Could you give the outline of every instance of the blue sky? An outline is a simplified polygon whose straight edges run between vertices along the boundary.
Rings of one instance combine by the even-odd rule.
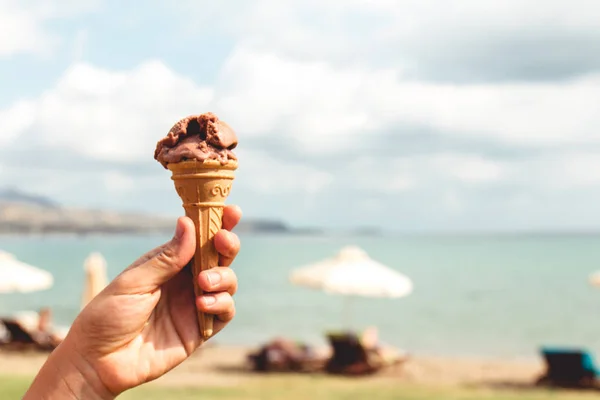
[[[594,230],[600,228],[600,112],[600,4],[594,0],[562,1],[516,1],[375,0],[283,1],[270,0],[214,2],[195,1],[128,3],[103,0],[0,1],[0,186],[17,186],[73,206],[137,210],[174,215],[182,212],[168,173],[151,157],[156,142],[176,120],[189,114],[214,111],[238,131],[240,168],[230,201],[241,205],[248,217],[281,218],[293,224],[338,227],[373,225],[400,231]]]

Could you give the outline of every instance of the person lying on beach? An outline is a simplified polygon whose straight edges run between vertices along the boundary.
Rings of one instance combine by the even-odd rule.
[[[223,228],[215,237],[215,246],[220,255],[220,266],[194,277],[208,294],[195,298],[191,273],[187,265],[195,253],[195,229],[192,221],[185,216],[178,219],[174,236],[169,242],[145,254],[120,274],[82,310],[73,323],[65,339],[48,358],[24,396],[24,400],[113,399],[125,391],[160,377],[184,361],[202,344],[197,321],[197,307],[204,312],[215,315],[215,333],[221,330],[236,315],[232,297],[237,289],[237,278],[229,266],[237,256],[240,246],[238,237],[230,232],[240,220],[242,211],[236,206],[227,206],[223,214]]]
[[[54,346],[58,346],[64,339],[64,336],[59,335],[54,329],[52,321],[52,311],[49,307],[45,307],[38,311],[38,319],[37,330],[34,332],[32,332],[33,335],[39,343],[48,343]]]

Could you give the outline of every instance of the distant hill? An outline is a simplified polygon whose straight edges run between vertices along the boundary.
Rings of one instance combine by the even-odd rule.
[[[256,220],[246,219],[248,220],[241,221],[239,226],[238,231],[258,231],[263,232],[282,233],[286,233],[292,231],[292,229],[282,222],[274,220],[264,220],[254,219]]]
[[[169,233],[173,230],[174,217],[169,217],[138,213],[64,207],[45,197],[28,194],[12,189],[0,190],[0,234],[62,233],[85,234],[100,233],[104,234],[121,233],[139,234],[160,233]],[[241,221],[236,231],[243,232],[275,233],[282,234],[295,232],[283,222],[274,220],[248,219]]]
[[[45,197],[36,195],[29,194],[25,193],[13,188],[7,188],[5,189],[0,189],[0,203],[14,203],[34,205],[53,208],[58,207],[57,203]]]

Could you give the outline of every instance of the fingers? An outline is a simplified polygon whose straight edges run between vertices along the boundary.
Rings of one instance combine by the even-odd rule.
[[[148,293],[157,289],[183,269],[193,256],[195,251],[195,234],[193,221],[186,217],[180,217],[177,222],[176,231],[174,237],[166,244],[148,253],[139,260],[139,266],[134,264],[115,279],[111,285],[114,286],[119,293]]]
[[[242,215],[241,209],[237,206],[233,205],[230,205],[225,207],[223,211],[222,224],[222,228],[229,231],[233,230],[240,220]]]
[[[225,267],[216,267],[206,271],[202,271],[198,277],[198,281],[201,288],[204,292],[212,293],[217,292],[226,292],[233,296],[236,292],[238,287],[238,282],[235,273],[232,269]]]
[[[224,322],[229,322],[235,315],[235,305],[232,296],[226,292],[220,292],[220,293],[204,295],[196,299],[196,304],[199,310],[209,314],[213,314],[220,320]]]
[[[197,298],[196,303],[199,310],[216,316],[220,321],[226,323],[232,320],[235,315],[235,305],[232,296],[237,291],[238,285],[237,278],[234,271],[226,267],[216,267],[200,273],[198,280],[201,288],[206,294]]]
[[[229,205],[224,208],[222,222],[223,230],[232,231],[240,221],[242,214],[241,209],[237,206],[233,205]],[[134,268],[144,263],[154,257],[163,250],[168,243],[155,248],[143,255],[129,266],[128,269]],[[230,243],[226,240],[225,242],[221,242],[217,248],[218,252],[221,253],[228,254],[230,251],[228,247]],[[238,243],[237,250],[234,255],[227,256],[233,259],[239,250],[239,239],[235,238]],[[223,252],[219,251],[219,247],[223,249]],[[222,247],[224,244],[225,248]],[[218,241],[222,239],[217,239]]]
[[[239,252],[240,248],[240,241],[237,235],[233,233],[226,230],[221,230],[214,236],[214,244],[216,249],[220,256],[219,265],[224,266],[230,266],[235,258]]]

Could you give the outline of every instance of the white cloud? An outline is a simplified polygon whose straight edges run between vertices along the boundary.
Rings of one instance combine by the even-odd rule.
[[[514,181],[523,181],[528,178],[530,184],[544,187],[557,192],[568,190],[576,190],[590,188],[596,188],[600,189],[600,152],[595,152],[584,149],[575,151],[571,150],[552,154],[535,157],[531,157],[514,165],[515,174],[510,178]]]
[[[35,109],[33,102],[23,101],[19,101],[6,110],[0,110],[0,145],[6,145],[14,138],[18,136],[33,124],[32,115]]]
[[[562,175],[562,179],[565,185],[572,187],[585,186],[600,187],[600,153],[595,153],[583,152],[585,153],[573,154],[567,154],[559,165],[556,165],[556,171]]]
[[[354,146],[353,133],[366,131],[369,123],[366,111],[359,108],[360,102],[358,98],[364,75],[359,71],[345,70],[337,70],[325,63],[300,63],[280,58],[274,54],[256,53],[244,48],[238,48],[227,61],[217,84],[219,86],[216,107],[226,112],[246,134],[257,135],[276,134],[292,138],[308,152],[329,152],[333,146],[338,152]]]
[[[534,0],[506,0],[502,2],[483,2],[476,0],[464,0],[459,3],[447,2],[443,0],[417,0],[385,1],[374,2],[362,0],[355,2],[363,7],[393,16],[396,23],[397,32],[427,34],[423,31],[428,27],[438,27],[429,31],[436,32],[440,27],[444,30],[452,26],[461,28],[454,35],[466,35],[470,30],[484,28],[491,31],[508,30],[514,31],[520,28],[527,28],[531,30],[564,28],[580,31],[598,31],[597,21],[600,16],[600,8],[595,0],[575,0],[567,3],[561,0],[552,0],[541,2]]]
[[[64,195],[78,195],[85,194],[80,191],[82,181],[80,172],[76,168],[61,174],[59,180],[55,171],[49,170],[41,166],[35,168],[33,163],[28,162],[27,168],[21,168],[21,165],[14,165],[4,164],[1,166],[3,171],[1,186],[6,187],[15,187],[30,193],[48,196],[53,199],[62,200]],[[98,188],[100,181],[95,181],[93,187]],[[97,191],[93,196],[97,196]],[[89,200],[94,201],[91,197]]]
[[[136,182],[133,177],[124,174],[118,171],[109,171],[101,175],[102,184],[108,192],[117,193],[122,193],[131,191],[135,188]]]
[[[86,45],[88,41],[89,34],[88,30],[78,30],[75,36],[72,47],[72,54],[71,56],[74,63],[78,63],[83,62],[85,55],[85,51]]]
[[[340,171],[338,178],[342,180],[342,186],[364,191],[372,195],[391,194],[412,190],[423,176],[417,174],[415,163],[411,160],[399,158],[390,160],[386,159],[381,160],[374,156],[370,155],[365,155],[353,160],[348,160],[347,166]]]
[[[540,84],[536,83],[484,85],[455,85],[391,81],[384,85],[369,85],[369,92],[365,97],[374,111],[372,116],[375,120],[379,115],[387,124],[406,123],[429,127],[447,134],[489,138],[504,142],[522,145],[528,145],[596,142],[600,141],[600,116],[595,110],[595,105],[600,99],[600,74],[565,82]]]
[[[446,191],[442,195],[442,203],[446,210],[452,214],[456,214],[460,213],[464,211],[464,204],[460,196],[456,190],[451,190]]]
[[[159,61],[147,61],[131,71],[110,71],[85,64],[76,64],[67,70],[56,86],[36,99],[22,103],[0,114],[0,126],[7,127],[13,140],[20,135],[34,136],[37,142],[52,151],[66,149],[95,159],[129,161],[142,160],[152,156],[156,142],[165,134],[176,120],[206,108],[212,97],[212,90],[198,86],[188,79],[178,76]]]
[[[402,138],[404,126],[423,126],[449,137],[481,137],[514,145],[548,145],[554,143],[600,143],[600,116],[593,107],[600,101],[600,75],[554,84],[486,85],[451,85],[405,81],[395,73],[386,70],[340,69],[327,64],[286,60],[271,54],[258,54],[245,49],[239,49],[232,54],[214,87],[201,87],[189,79],[178,75],[159,61],[148,61],[129,71],[113,71],[79,63],[69,68],[55,86],[36,99],[20,102],[0,112],[0,125],[4,146],[26,134],[51,151],[69,150],[91,158],[112,161],[143,161],[151,157],[156,142],[176,120],[186,115],[212,109],[237,128],[242,144],[245,138],[279,139],[300,145],[304,154],[326,157],[361,149],[367,143],[382,139],[384,134]],[[511,168],[503,163],[475,154],[435,154],[397,158],[386,170],[395,171],[393,176],[385,175],[385,183],[372,178],[370,170],[379,170],[380,164],[354,167],[367,185],[381,186],[388,192],[398,192],[412,189],[431,176],[472,184],[501,181],[513,175]],[[330,173],[274,160],[273,154],[256,155],[251,148],[247,156],[259,177],[271,176],[255,183],[266,190],[274,190],[275,181],[283,190],[318,192],[333,181]],[[285,176],[306,176],[302,183],[293,183]],[[265,161],[279,163],[274,167]]]
[[[600,115],[596,110],[596,104],[600,103],[600,73],[562,82],[548,83],[494,84],[455,85],[406,80],[392,70],[357,68],[336,68],[324,62],[304,62],[287,60],[273,54],[256,53],[246,48],[238,48],[227,62],[220,79],[224,86],[219,88],[218,109],[226,111],[249,134],[256,135],[277,133],[292,137],[308,152],[314,153],[335,151],[342,152],[356,147],[375,132],[388,131],[402,136],[402,126],[424,127],[449,135],[487,139],[505,143],[529,146],[600,142]]]
[[[433,153],[421,155],[397,157],[389,159],[379,159],[375,156],[364,156],[356,160],[349,162],[348,166],[339,174],[347,179],[344,185],[367,191],[372,194],[396,194],[409,191],[415,192],[424,188],[443,189],[443,185],[455,186],[465,184],[473,186],[500,183],[506,178],[511,170],[507,163],[503,163],[477,155],[454,153]],[[453,192],[452,199],[458,198],[457,194]]]
[[[442,175],[446,175],[449,177],[455,178],[462,182],[467,183],[477,184],[502,180],[505,176],[507,171],[507,167],[496,161],[492,160],[476,155],[444,154],[440,155],[434,155],[431,161],[436,171]]]
[[[587,63],[595,50],[593,43],[600,39],[600,4],[594,0],[552,1],[526,0],[506,0],[499,2],[488,2],[477,0],[464,0],[457,2],[442,0],[343,0],[317,1],[240,0],[235,2],[234,11],[230,2],[207,4],[192,1],[182,2],[185,12],[192,12],[203,20],[194,27],[184,27],[213,33],[218,32],[234,37],[237,42],[263,52],[273,52],[285,57],[303,60],[327,60],[341,64],[369,65],[375,63],[401,68],[419,76],[425,74],[462,76],[477,70],[471,64],[481,64],[491,70],[500,70],[497,76],[523,73],[534,63],[539,75],[555,67],[550,64]],[[575,48],[557,48],[552,45],[562,41],[573,41]],[[483,71],[479,68],[478,73],[494,75],[494,71]],[[490,66],[486,57],[494,61]]]
[[[267,195],[301,194],[311,197],[317,194],[332,184],[334,178],[332,174],[325,170],[308,165],[286,161],[279,158],[275,155],[253,150],[239,150],[238,155],[241,163],[236,180],[242,185],[256,192]]]
[[[397,174],[391,178],[389,182],[385,187],[384,191],[395,192],[401,192],[407,190],[411,188],[415,185],[415,179],[401,174]]]
[[[65,1],[52,0],[36,1],[0,0],[0,26],[2,30],[0,37],[0,57],[23,53],[33,53],[48,54],[60,41],[60,37],[46,27],[46,22],[64,18],[70,18],[88,12],[97,8],[99,4],[97,0]]]
[[[450,20],[447,15],[455,15],[462,21],[469,21],[460,32],[465,32],[478,21],[511,29],[539,19],[542,26],[557,24],[575,29],[595,29],[591,23],[600,6],[584,12],[578,6],[563,7],[560,2],[551,2],[541,10],[532,2],[507,1],[493,7],[485,7],[476,1],[461,3],[461,8],[439,1],[367,2],[363,1],[301,2],[290,5],[265,0],[257,2],[241,2],[244,18],[237,14],[223,23],[241,22],[238,28],[246,34],[227,60],[214,87],[200,87],[187,78],[179,76],[159,61],[147,62],[130,71],[112,71],[81,63],[74,64],[54,87],[38,98],[0,111],[0,125],[5,133],[0,140],[6,142],[28,128],[41,132],[39,140],[47,146],[80,149],[86,156],[119,160],[146,157],[153,142],[179,116],[210,107],[223,115],[246,136],[278,135],[298,145],[308,154],[342,153],[355,149],[383,132],[401,137],[406,126],[427,128],[446,135],[476,138],[527,146],[600,142],[600,117],[595,106],[600,100],[600,73],[561,82],[509,84],[447,84],[412,80],[397,70],[365,65],[338,66],[326,55],[319,61],[301,61],[277,46],[256,46],[256,37],[283,23],[288,28],[267,36],[275,41],[293,34],[298,26],[328,32],[333,28],[349,34],[345,25],[307,23],[305,18],[317,13],[321,22],[350,21],[349,12],[362,11],[387,17],[407,33],[421,30],[431,24]],[[460,174],[466,180],[490,179],[499,171],[481,166]],[[64,17],[66,8],[58,2],[39,9],[39,18]],[[217,4],[206,15],[219,15],[226,10]],[[2,5],[16,11],[16,3],[3,1]],[[403,36],[394,31],[393,37]]]
[[[22,9],[17,6],[17,2],[9,1],[0,1],[0,24],[3,32],[0,36],[0,56],[6,56],[21,52],[35,52],[40,51],[50,46],[55,42],[56,38],[43,30],[40,23],[40,18],[30,11]]]

